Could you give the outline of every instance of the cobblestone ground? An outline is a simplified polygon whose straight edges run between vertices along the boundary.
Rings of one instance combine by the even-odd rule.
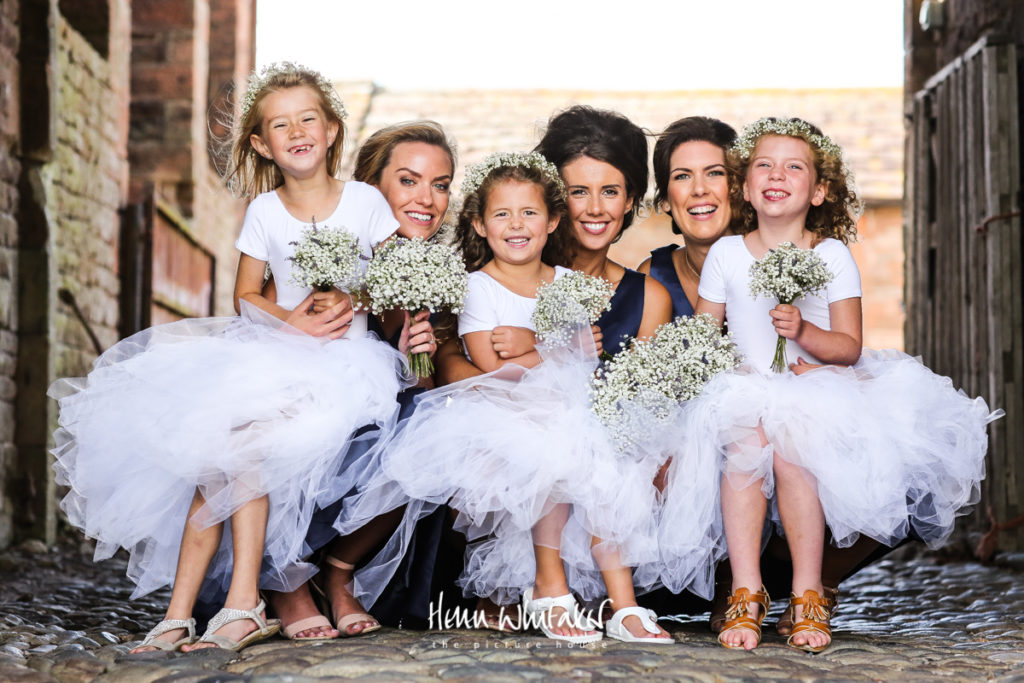
[[[898,560],[886,559],[843,583],[840,613],[834,620],[835,643],[822,654],[812,655],[789,649],[769,625],[764,644],[752,653],[720,648],[705,626],[706,614],[663,623],[679,642],[669,646],[641,646],[608,640],[586,647],[564,647],[537,635],[512,635],[481,631],[415,631],[387,629],[363,637],[302,645],[281,639],[267,640],[237,654],[213,649],[190,654],[152,653],[128,656],[129,645],[161,617],[168,594],[160,593],[130,602],[131,583],[124,577],[125,563],[117,558],[94,566],[83,549],[67,543],[56,549],[32,541],[0,555],[0,681],[35,682],[146,682],[255,681],[268,683],[352,679],[383,681],[482,681],[631,679],[712,681],[775,680],[1024,681],[1024,555],[1002,555],[993,567],[927,555]],[[769,622],[781,611],[781,603],[771,610]]]

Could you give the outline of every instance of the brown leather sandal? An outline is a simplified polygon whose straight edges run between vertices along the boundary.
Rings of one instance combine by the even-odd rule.
[[[793,625],[791,633],[787,639],[787,645],[813,653],[821,652],[831,644],[831,631],[829,622],[831,615],[832,604],[830,600],[811,589],[805,591],[801,598],[791,593],[790,602],[791,606],[801,605],[802,609],[801,619]],[[806,643],[799,645],[793,643],[793,638],[802,633],[820,633],[829,637],[829,642],[819,647],[813,647]]]
[[[780,636],[789,636],[792,632],[794,617],[794,610],[791,602],[779,617],[776,624],[776,629]],[[838,603],[839,593],[838,589],[828,586],[824,586],[824,598],[830,602],[829,608],[830,618],[835,616],[838,610]]]
[[[723,636],[733,629],[747,629],[753,631],[756,635],[756,644],[760,644],[762,631],[761,626],[770,605],[770,599],[763,585],[758,592],[752,593],[745,587],[738,588],[728,599],[729,608],[726,612],[726,620],[718,637],[720,644],[730,649],[745,649],[740,646],[730,645],[723,641]],[[756,617],[750,617],[749,612],[749,603],[754,603],[760,606],[760,611]]]

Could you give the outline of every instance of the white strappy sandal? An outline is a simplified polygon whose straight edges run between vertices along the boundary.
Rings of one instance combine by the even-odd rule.
[[[600,625],[595,622],[581,611],[574,597],[570,594],[555,597],[533,598],[533,587],[523,593],[522,604],[528,627],[537,627],[547,638],[577,644],[586,644],[600,641],[603,636],[599,631]],[[550,617],[545,615],[554,607],[562,608],[566,612],[568,621],[576,629],[598,631],[592,634],[573,636],[556,634],[551,628]]]
[[[280,629],[280,619],[264,619],[261,613],[265,611],[265,603],[262,599],[252,610],[242,610],[223,607],[209,622],[206,631],[198,641],[200,643],[210,643],[222,649],[234,651],[238,651],[251,644],[269,637],[277,633]],[[252,620],[259,628],[248,634],[239,641],[235,641],[225,636],[214,634],[226,624],[243,620]]]
[[[671,644],[675,642],[672,637],[639,637],[634,635],[623,625],[623,621],[626,617],[635,616],[639,618],[644,629],[649,633],[660,636],[661,632],[656,623],[658,615],[652,610],[637,606],[633,606],[617,610],[609,621],[605,623],[605,634],[609,637],[625,642],[655,644]]]
[[[152,647],[162,651],[177,651],[184,645],[192,644],[197,640],[195,631],[196,623],[194,617],[186,620],[174,619],[163,620],[151,629],[144,639],[133,651],[143,647]],[[188,635],[174,642],[156,640],[160,636],[175,629],[187,629]]]

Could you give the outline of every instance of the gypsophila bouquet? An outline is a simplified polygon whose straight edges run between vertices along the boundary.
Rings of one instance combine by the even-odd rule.
[[[607,427],[621,450],[625,451],[636,446],[640,438],[658,421],[665,420],[679,403],[697,396],[711,377],[735,367],[741,361],[731,337],[723,334],[716,320],[707,313],[691,317],[683,316],[660,326],[650,339],[638,340],[598,369],[590,388],[592,410]]]
[[[413,315],[424,310],[432,311],[447,310],[453,313],[460,312],[467,294],[468,276],[463,261],[452,247],[435,241],[427,241],[420,237],[412,238],[397,237],[380,246],[367,268],[365,282],[371,310],[376,314],[395,309],[406,311]],[[434,371],[429,354],[421,352],[409,356],[410,365],[418,377],[426,377]]]
[[[554,346],[564,346],[569,343],[574,328],[585,321],[591,324],[595,323],[603,312],[609,310],[611,298],[616,290],[607,280],[578,271],[571,271],[549,283],[541,285],[537,291],[537,301],[532,318],[538,340],[542,343]]]
[[[319,227],[314,223],[303,230],[300,240],[289,243],[296,247],[294,254],[290,259],[295,266],[292,270],[290,281],[300,286],[313,288],[320,291],[327,291],[333,286],[349,292],[360,289],[362,279],[360,261],[362,257],[361,250],[357,238],[342,228]]]
[[[800,249],[790,242],[785,242],[770,250],[750,267],[750,291],[752,296],[756,298],[760,295],[777,299],[780,304],[791,304],[798,299],[823,289],[834,277],[818,254],[811,249]],[[786,357],[786,339],[780,335],[777,342],[775,354],[771,368],[778,373],[784,372],[788,367]]]

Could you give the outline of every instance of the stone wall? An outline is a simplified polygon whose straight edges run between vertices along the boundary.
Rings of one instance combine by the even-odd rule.
[[[17,276],[17,256],[18,240],[16,216],[19,198],[17,186],[21,166],[18,159],[19,96],[19,83],[16,57],[19,46],[19,37],[17,29],[18,0],[9,0],[0,4],[0,548],[9,545],[12,534],[12,502],[8,496],[6,484],[15,467],[15,376],[17,345],[17,311],[15,307]]]

